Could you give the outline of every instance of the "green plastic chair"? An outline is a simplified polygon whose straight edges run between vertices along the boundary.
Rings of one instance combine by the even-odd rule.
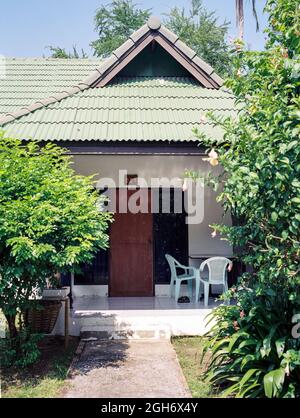
[[[196,271],[195,267],[185,266],[179,263],[175,258],[168,254],[165,255],[168,262],[171,272],[170,291],[170,296],[173,297],[175,288],[175,299],[177,303],[180,293],[180,288],[182,281],[188,281],[188,288],[191,301],[193,296],[193,285],[192,280],[196,280],[196,301],[198,301],[199,296],[200,284],[200,280],[199,276]],[[178,274],[177,269],[185,270],[183,274]]]

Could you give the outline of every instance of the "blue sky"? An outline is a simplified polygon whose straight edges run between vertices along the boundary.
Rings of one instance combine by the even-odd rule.
[[[100,5],[109,3],[110,0],[1,0],[0,27],[0,54],[7,56],[29,57],[48,56],[50,51],[46,49],[46,45],[60,46],[70,50],[75,43],[78,48],[82,48],[91,55],[89,43],[97,37],[93,25],[93,19],[95,11]],[[258,13],[262,29],[260,33],[255,33],[255,25],[251,10],[250,1],[246,1],[246,15],[245,38],[251,49],[262,49],[264,44],[264,37],[263,30],[266,25],[267,20],[262,11],[266,0],[257,0]],[[203,0],[204,5],[210,10],[215,10],[221,21],[226,19],[231,22],[230,35],[234,38],[236,34],[235,19],[235,0]],[[137,0],[136,3],[145,8],[152,8],[154,14],[161,17],[170,10],[171,6],[183,6],[187,8],[190,0]]]

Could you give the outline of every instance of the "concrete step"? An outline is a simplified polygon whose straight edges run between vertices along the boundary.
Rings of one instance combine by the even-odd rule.
[[[168,324],[170,318],[162,316],[157,316],[152,314],[146,315],[137,314],[129,315],[122,314],[114,315],[107,315],[107,316],[99,314],[99,315],[86,316],[84,315],[78,315],[75,317],[78,323],[85,327],[89,327],[100,326],[115,328],[124,328],[132,327],[137,328],[146,326],[148,328],[160,327],[164,328],[164,324]],[[176,321],[176,318],[171,316],[172,319]],[[180,321],[180,315],[178,315],[179,319]]]
[[[149,314],[148,315],[142,314],[123,312],[122,314],[118,313],[114,315],[84,315],[76,316],[76,320],[71,321],[71,325],[74,321],[78,330],[77,336],[82,332],[104,332],[108,333],[106,338],[131,338],[135,339],[146,338],[151,339],[170,338],[170,335],[202,335],[209,330],[205,327],[205,318],[207,311],[203,310],[203,312],[192,312],[182,311],[176,312],[176,315],[170,314],[166,311],[161,312],[159,315]]]
[[[171,338],[171,330],[167,327],[163,328],[153,327],[138,327],[134,326],[122,327],[114,327],[102,325],[103,326],[95,325],[82,326],[80,334],[81,339],[97,338],[98,339],[144,339],[148,340],[169,339]]]

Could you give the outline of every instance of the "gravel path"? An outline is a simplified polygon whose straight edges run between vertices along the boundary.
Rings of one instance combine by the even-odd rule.
[[[123,397],[133,398],[146,397],[156,398],[165,397],[191,397],[174,350],[170,342],[166,340],[147,341],[143,340],[100,340],[87,342],[79,359],[74,365],[71,373],[69,389],[65,392],[64,397],[69,398],[100,398]]]

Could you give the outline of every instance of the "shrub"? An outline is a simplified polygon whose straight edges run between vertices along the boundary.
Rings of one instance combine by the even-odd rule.
[[[38,348],[38,342],[43,338],[43,334],[31,334],[26,330],[21,330],[15,338],[8,339],[4,339],[0,340],[1,362],[1,367],[7,367],[14,366],[23,368],[28,366],[34,363],[38,360],[40,356],[40,352]]]
[[[211,352],[211,358],[206,377],[209,382],[222,387],[224,395],[243,397],[293,397],[300,396],[300,339],[293,338],[291,331],[293,326],[292,319],[295,313],[300,311],[300,300],[289,302],[289,289],[266,287],[259,291],[251,282],[251,289],[245,279],[236,290],[231,290],[233,296],[238,304],[231,306],[221,306],[214,310],[211,318],[215,323],[208,335],[205,346],[205,352]]]
[[[91,261],[98,248],[106,248],[108,244],[108,236],[106,232],[111,215],[101,210],[103,200],[95,189],[91,177],[77,176],[71,166],[70,157],[66,155],[65,150],[53,144],[41,146],[36,142],[23,142],[17,139],[7,138],[0,131],[0,307],[8,323],[10,343],[10,358],[23,358],[24,364],[36,359],[34,344],[35,338],[31,338],[25,319],[25,312],[31,307],[37,291],[45,286],[47,279],[53,280],[57,272],[65,272],[73,270],[82,263]],[[15,323],[18,315],[19,326]]]
[[[291,336],[293,314],[300,314],[300,148],[299,143],[300,121],[300,9],[298,0],[268,0],[266,7],[269,17],[268,38],[265,51],[255,52],[245,50],[241,41],[235,41],[233,53],[234,76],[225,83],[235,96],[238,110],[235,118],[210,115],[211,121],[224,129],[224,137],[220,142],[198,135],[213,150],[208,159],[213,166],[220,162],[225,169],[218,179],[208,178],[209,182],[217,187],[221,184],[222,188],[218,198],[233,216],[233,226],[213,225],[234,247],[241,258],[249,268],[238,287],[233,293],[238,303],[237,307],[220,307],[212,314],[216,323],[210,335],[211,339],[206,348],[212,350],[212,359],[208,372],[209,379],[216,384],[221,384],[227,394],[244,397],[287,397],[299,396],[300,375],[299,370],[299,340]]]

